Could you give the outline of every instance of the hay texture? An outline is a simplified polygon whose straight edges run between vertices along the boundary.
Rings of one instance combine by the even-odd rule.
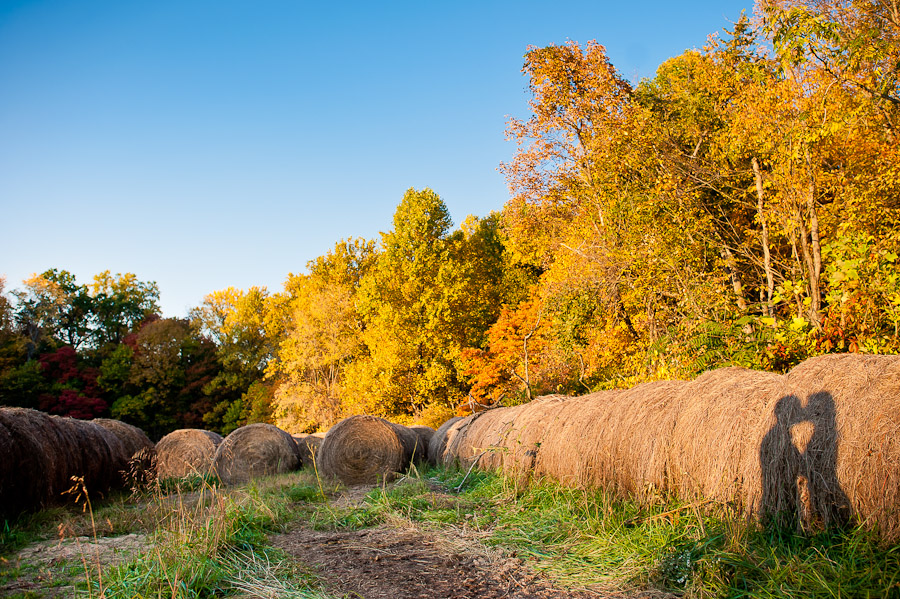
[[[407,470],[412,460],[419,436],[408,428],[374,416],[359,415],[344,419],[330,429],[322,442],[317,455],[318,470],[321,475],[336,479],[348,485],[377,483],[379,479]]]
[[[417,440],[412,460],[417,463],[425,463],[428,459],[428,448],[431,440],[436,431],[432,427],[425,425],[415,425],[408,427],[417,436]]]
[[[307,435],[302,434],[292,436],[298,448],[301,460],[301,466],[304,468],[313,468],[318,449],[322,442],[323,436],[312,434]]]
[[[110,431],[122,442],[125,447],[126,452],[130,459],[143,450],[154,450],[155,446],[143,430],[137,427],[118,420],[101,418],[96,418],[92,422]],[[146,455],[148,451],[144,451],[142,455]]]
[[[301,464],[301,455],[300,450],[291,435],[271,424],[255,423],[238,428],[227,436],[217,448],[214,460],[215,471],[224,484],[242,484],[253,478],[297,470]]]
[[[797,499],[786,507],[798,510],[799,519],[804,526],[813,528],[857,522],[880,533],[888,541],[900,540],[900,356],[880,356],[842,354],[810,358],[786,374],[786,390],[779,399],[781,411],[771,410],[758,432],[775,436],[775,446],[791,444],[788,455],[779,455],[781,464],[797,468],[796,473],[783,467],[775,470],[761,458],[761,478],[771,487],[782,490],[783,496],[765,493],[761,499],[763,513],[773,511],[768,502],[777,500],[782,508],[793,491]],[[800,483],[787,488],[785,481],[796,477]]]
[[[59,417],[24,408],[0,408],[0,453],[4,458],[0,463],[0,513],[9,516],[28,510],[38,509],[75,499],[75,495],[64,494],[75,485],[73,477],[80,478],[86,491],[93,497],[103,494],[113,486],[120,484],[127,459],[124,446],[114,434],[91,422]]]
[[[223,441],[222,437],[216,433],[200,429],[180,429],[167,434],[156,444],[157,462],[157,475],[159,479],[174,478],[181,478],[193,475],[204,476],[210,473],[218,445]]]
[[[443,463],[444,456],[446,449],[449,429],[457,422],[461,421],[463,417],[453,417],[442,424],[435,432],[429,440],[427,457],[430,464],[435,465]]]

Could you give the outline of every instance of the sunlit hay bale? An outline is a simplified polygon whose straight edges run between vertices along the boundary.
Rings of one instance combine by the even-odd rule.
[[[672,490],[684,499],[703,499],[731,505],[734,509],[752,513],[758,501],[761,482],[758,476],[761,438],[756,434],[760,422],[782,392],[784,381],[782,375],[729,366],[708,372],[683,385],[679,402],[680,408],[669,448],[668,481]]]
[[[900,356],[881,356],[842,354],[812,358],[797,366],[786,375],[786,388],[781,401],[791,403],[790,414],[770,414],[763,424],[764,433],[785,443],[783,428],[789,428],[791,441],[800,462],[795,475],[802,480],[809,497],[806,507],[800,501],[796,507],[802,517],[806,508],[809,512],[805,527],[816,528],[857,520],[868,528],[877,529],[886,541],[896,541],[900,536]],[[763,512],[772,512],[774,507],[762,501]],[[771,476],[763,463],[761,477]]]
[[[118,420],[102,418],[97,418],[91,421],[111,432],[124,444],[129,460],[142,450],[155,450],[155,445],[149,438],[144,431],[137,427]],[[146,451],[142,455],[146,456]]]
[[[427,461],[428,457],[428,448],[431,440],[436,431],[432,427],[425,425],[413,425],[408,428],[417,435],[417,440],[413,457],[413,461],[417,463],[423,463]]]
[[[306,435],[300,434],[292,436],[299,449],[302,467],[307,468],[313,467],[314,462],[318,449],[324,438],[313,434]]]
[[[418,438],[416,434],[408,428],[374,416],[358,415],[343,419],[329,430],[318,450],[317,459],[318,470],[321,475],[337,479],[348,485],[377,483],[379,479],[392,476],[407,469],[411,463]]]
[[[544,446],[545,437],[549,430],[556,426],[560,406],[564,404],[568,398],[560,395],[551,395],[537,398],[526,404],[513,407],[490,410],[481,418],[474,422],[466,429],[465,436],[479,462],[480,467],[501,470],[521,480],[527,480],[533,473],[537,459]]]
[[[230,433],[217,448],[214,460],[215,471],[224,484],[242,484],[253,478],[297,470],[301,464],[300,450],[291,435],[273,425],[264,423],[256,423],[241,427]]]
[[[193,475],[204,477],[211,472],[217,447],[224,440],[219,434],[201,429],[180,429],[167,434],[156,444],[157,462],[157,477],[161,480],[168,478],[182,478]]]
[[[621,495],[641,498],[654,496],[668,490],[668,452],[679,408],[679,391],[685,383],[681,381],[654,381],[624,390],[601,391],[568,400],[558,407],[558,425],[550,430],[539,453],[535,469],[536,475],[549,476],[568,484],[584,488],[603,488]]]
[[[435,432],[432,436],[429,442],[427,455],[429,463],[433,465],[438,465],[443,463],[443,455],[446,449],[448,432],[451,426],[462,419],[461,417],[453,417],[442,424]]]

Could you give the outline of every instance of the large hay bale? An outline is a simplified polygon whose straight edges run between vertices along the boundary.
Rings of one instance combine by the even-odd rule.
[[[431,440],[436,431],[432,427],[425,425],[414,425],[407,428],[416,434],[417,440],[412,460],[417,463],[423,463],[427,461],[428,457],[428,448]]]
[[[241,427],[229,434],[217,448],[214,460],[214,468],[220,479],[227,484],[238,484],[246,482],[253,478],[297,470],[301,464],[301,456],[300,451],[291,435],[273,425],[264,423],[256,423]]]
[[[200,429],[180,429],[167,434],[156,444],[157,460],[157,475],[159,479],[172,478],[181,478],[192,475],[206,476],[212,469],[217,447],[224,439],[216,433]]]
[[[750,514],[758,507],[761,482],[758,474],[760,449],[763,439],[758,433],[759,424],[783,392],[783,375],[732,367],[710,371],[684,385],[678,414],[669,451],[669,486],[683,498],[712,500],[729,504]]]
[[[130,456],[127,452],[125,446],[116,435],[107,429],[89,421],[53,416],[53,418],[60,427],[68,427],[76,441],[76,446],[81,450],[72,453],[78,464],[76,469],[83,478],[86,489],[91,493],[102,492],[111,487],[121,485],[125,479],[125,473]]]
[[[314,466],[314,463],[318,449],[322,442],[324,436],[319,436],[315,434],[303,435],[305,434],[292,435],[292,436],[299,449],[302,467],[306,468]]]
[[[118,420],[102,418],[96,418],[92,422],[112,432],[123,444],[129,460],[142,450],[153,450],[156,446],[149,438],[144,431],[137,427]]]
[[[375,483],[381,478],[406,470],[411,463],[418,438],[409,428],[372,416],[359,415],[344,419],[329,430],[319,448],[317,456],[318,472],[324,476],[335,478],[348,485]]]
[[[112,486],[121,483],[121,472],[126,461],[124,446],[113,434],[90,422],[55,416],[24,408],[0,408],[0,448],[5,459],[0,467],[0,512],[11,515],[30,509],[37,509],[72,499],[62,495],[74,485],[72,477],[80,477],[91,497],[104,493]]]
[[[764,481],[775,480],[778,487],[793,491],[799,496],[796,505],[787,505],[788,509],[797,509],[804,524],[809,527],[840,525],[854,519],[878,532],[888,541],[900,540],[900,356],[880,356],[842,354],[810,358],[787,373],[784,394],[779,398],[781,412],[771,411],[758,432],[775,438],[775,446],[791,443],[792,460],[797,470],[784,472],[762,462],[760,475]],[[770,496],[761,497],[761,510],[771,513],[777,507],[784,507],[785,500],[781,497],[777,506],[770,505],[775,499]],[[788,459],[781,455],[781,463],[789,463]],[[800,485],[794,485],[794,478],[800,480]]]
[[[428,461],[433,465],[437,465],[443,463],[443,459],[447,444],[448,432],[451,426],[462,419],[462,417],[453,417],[445,422],[435,431],[430,440],[428,446]]]

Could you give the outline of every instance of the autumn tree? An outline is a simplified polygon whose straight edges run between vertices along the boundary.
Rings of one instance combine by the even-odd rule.
[[[276,381],[275,412],[277,423],[284,429],[300,432],[326,428],[347,414],[345,403],[351,403],[345,394],[344,378],[347,365],[364,353],[362,338],[363,321],[356,308],[355,300],[360,281],[370,267],[374,253],[374,243],[361,239],[339,241],[327,254],[309,262],[307,274],[291,275],[286,283],[285,320],[285,332],[270,371],[271,378]]]

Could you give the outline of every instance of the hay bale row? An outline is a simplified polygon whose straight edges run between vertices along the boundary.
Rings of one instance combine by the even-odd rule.
[[[88,493],[95,496],[123,482],[123,473],[131,457],[128,447],[109,429],[94,422],[60,417],[25,408],[0,407],[0,455],[5,456],[0,462],[0,515],[12,516],[23,511],[38,509],[66,501],[65,492],[73,487],[73,477],[81,478]]]
[[[380,479],[406,470],[414,459],[425,460],[427,444],[422,439],[430,438],[429,431],[416,431],[374,416],[360,415],[347,418],[334,425],[324,437],[317,453],[317,464],[319,473],[324,476],[337,479],[348,485],[375,483]]]
[[[731,504],[750,517],[786,516],[806,527],[826,526],[856,520],[879,530],[886,539],[900,539],[900,356],[829,355],[807,360],[784,376],[732,367],[709,372],[692,381],[649,382],[627,390],[604,391],[573,398],[550,395],[521,406],[495,409],[446,423],[437,431],[429,448],[429,458],[436,463],[469,465],[477,459],[481,468],[502,470],[517,477],[548,476],[570,486],[605,489],[636,497],[667,493]]]

